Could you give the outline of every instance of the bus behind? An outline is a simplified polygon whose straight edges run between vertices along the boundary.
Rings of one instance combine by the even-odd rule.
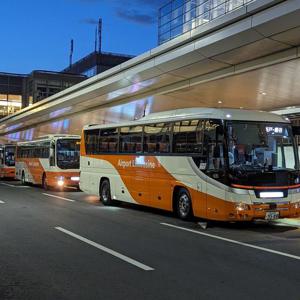
[[[10,144],[3,144],[5,145],[0,145],[0,178],[14,179],[15,177],[15,159],[16,145]]]
[[[79,176],[80,136],[72,135],[49,135],[30,142],[21,142],[17,144],[16,173],[16,178],[22,181],[23,185],[29,183],[42,185],[44,189],[52,188],[61,189],[70,187],[79,188]]]

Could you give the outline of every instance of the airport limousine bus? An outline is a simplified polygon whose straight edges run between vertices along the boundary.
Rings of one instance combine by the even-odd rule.
[[[300,216],[300,190],[298,153],[290,122],[280,116],[266,112],[227,109],[193,108],[151,114],[139,120],[120,124],[84,126],[81,145],[80,178],[80,189],[88,193],[98,195],[104,204],[108,205],[117,200],[143,205],[176,212],[181,219],[188,219],[194,216],[206,219],[226,221],[251,221],[257,219],[273,220],[279,218]]]
[[[16,145],[10,144],[3,144],[5,145],[0,145],[0,178],[15,178],[15,157]]]
[[[17,144],[16,167],[16,179],[21,180],[23,184],[29,183],[42,185],[44,189],[52,188],[79,187],[79,171],[80,149],[80,136],[74,135],[49,135],[30,142],[21,142]]]

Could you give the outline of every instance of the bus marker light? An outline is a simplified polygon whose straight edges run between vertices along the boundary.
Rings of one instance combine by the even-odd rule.
[[[283,198],[284,196],[283,192],[261,192],[259,193],[260,197],[261,198]]]

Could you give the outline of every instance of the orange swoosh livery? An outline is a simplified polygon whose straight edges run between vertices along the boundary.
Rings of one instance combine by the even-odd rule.
[[[185,187],[189,192],[192,199],[193,213],[197,217],[223,221],[250,220],[257,218],[264,218],[269,206],[268,204],[261,205],[251,202],[254,196],[250,194],[236,194],[232,192],[225,191],[223,187],[219,187],[215,186],[208,181],[201,178],[195,172],[186,157],[150,156],[126,155],[86,155],[82,153],[81,163],[82,169],[80,187],[86,192],[99,195],[99,188],[101,177],[106,177],[110,179],[112,194],[115,199],[124,201],[171,211],[173,210],[173,199],[174,191],[178,187]],[[300,215],[300,210],[295,209],[288,203],[277,204],[277,207],[280,211],[280,216]],[[239,211],[237,208],[237,204],[241,202],[248,204],[249,210]],[[83,170],[89,165],[93,167],[88,176]],[[91,184],[94,188],[85,188]]]

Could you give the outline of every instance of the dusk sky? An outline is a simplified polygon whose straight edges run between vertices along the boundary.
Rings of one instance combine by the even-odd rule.
[[[59,71],[68,66],[69,57],[70,39],[74,39],[74,61],[81,58],[94,50],[95,27],[99,17],[103,18],[103,51],[136,55],[143,53],[157,45],[157,21],[158,9],[169,0],[25,0],[1,0],[0,7],[1,12],[0,29],[1,42],[0,59],[0,72],[29,73],[33,70],[48,70]]]

